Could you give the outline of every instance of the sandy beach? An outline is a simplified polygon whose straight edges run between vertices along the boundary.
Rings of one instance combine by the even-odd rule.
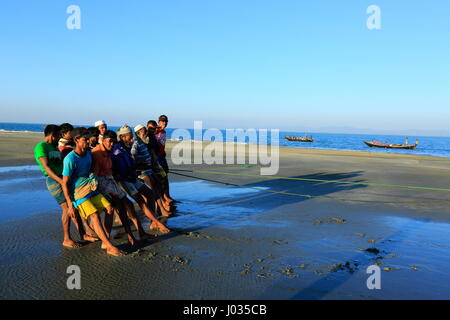
[[[450,272],[450,194],[449,189],[450,159],[365,152],[280,148],[280,171],[272,178],[259,176],[259,165],[171,165],[172,169],[189,170],[170,175],[172,196],[181,201],[175,217],[169,219],[168,225],[173,231],[137,249],[131,249],[117,227],[115,243],[129,254],[119,258],[107,256],[99,247],[99,243],[89,244],[79,249],[66,249],[61,247],[62,232],[58,207],[46,189],[44,180],[37,168],[33,156],[34,145],[42,138],[40,133],[4,133],[0,134],[0,257],[0,298],[5,299],[450,299]],[[366,285],[367,278],[366,267],[376,264],[381,268],[381,290],[369,290]],[[78,265],[81,269],[81,290],[67,290],[68,265]],[[369,185],[368,184],[431,187],[439,189],[418,189]],[[326,183],[317,180],[349,181],[361,184]],[[205,173],[201,170],[213,171],[218,174]],[[175,143],[170,142],[168,154]]]

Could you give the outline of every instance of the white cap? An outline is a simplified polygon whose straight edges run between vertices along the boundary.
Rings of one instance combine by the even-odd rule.
[[[134,132],[136,133],[140,130],[146,127],[143,127],[145,126],[138,124],[140,125],[138,125],[134,128]]]
[[[94,126],[97,127],[101,125],[106,125],[106,122],[103,120],[99,120],[95,122]]]
[[[122,126],[117,132],[117,134],[120,138],[120,136],[128,133],[131,133],[131,130],[129,126],[127,125]]]

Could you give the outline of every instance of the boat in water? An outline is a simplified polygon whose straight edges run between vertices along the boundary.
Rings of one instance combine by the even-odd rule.
[[[311,137],[304,136],[304,137],[287,136],[285,136],[285,139],[289,141],[307,142],[314,142],[315,140]]]
[[[378,141],[364,141],[365,144],[370,147],[380,148],[397,149],[407,149],[411,150],[416,148],[418,144],[418,141],[416,140],[415,144],[412,145],[408,144],[397,144],[385,143],[381,143]]]

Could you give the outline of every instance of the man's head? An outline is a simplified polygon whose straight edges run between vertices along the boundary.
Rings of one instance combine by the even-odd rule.
[[[103,147],[108,151],[111,151],[113,147],[116,142],[117,138],[117,136],[115,132],[110,130],[108,130],[104,133],[103,137],[102,142]]]
[[[166,128],[168,123],[168,119],[166,115],[161,115],[158,120],[158,125],[163,129],[165,129]]]
[[[133,135],[131,131],[131,129],[128,125],[124,125],[118,130],[117,134],[118,140],[124,144],[128,147],[130,147],[133,141]]]
[[[140,139],[144,139],[146,136],[147,132],[146,127],[145,127],[141,125],[137,125],[134,129],[134,131],[137,137],[142,138]]]
[[[52,124],[48,124],[44,129],[44,135],[47,141],[52,144],[56,145],[58,141],[60,138],[60,127],[56,125]]]
[[[151,120],[147,122],[147,134],[154,134],[158,125],[156,121],[155,120]]]
[[[98,144],[98,139],[100,132],[98,128],[96,127],[91,127],[87,129],[88,131],[88,142],[90,147],[93,148]]]
[[[99,130],[99,134],[101,135],[105,135],[103,134],[105,133],[107,129],[107,125],[105,121],[103,120],[99,120],[95,122],[94,126]]]
[[[72,125],[68,123],[64,123],[60,125],[60,127],[61,137],[67,140],[70,140],[72,137],[72,132],[74,129]]]
[[[89,134],[88,130],[84,127],[77,127],[79,128],[75,128],[72,132],[73,139],[75,144],[75,149],[81,153],[85,153],[88,149],[89,146],[88,141]]]

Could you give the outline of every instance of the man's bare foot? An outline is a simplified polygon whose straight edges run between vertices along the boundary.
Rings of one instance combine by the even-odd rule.
[[[102,242],[101,249],[107,249],[107,245]]]
[[[90,242],[94,242],[99,241],[99,239],[95,237],[85,234],[83,237],[83,240]]]
[[[64,247],[71,248],[78,248],[82,247],[82,245],[78,243],[77,243],[70,239],[71,240],[64,240],[62,244]]]
[[[162,233],[169,233],[170,231],[170,229],[169,229],[161,223],[159,222],[153,222],[150,226],[150,230],[156,230]]]
[[[125,253],[117,248],[113,246],[112,246],[108,248],[107,249],[106,253],[113,256],[121,256],[125,255]]]
[[[163,226],[161,226],[158,228],[160,232],[165,233],[170,233],[170,229],[169,229],[166,227],[162,225]]]
[[[167,233],[171,231],[161,223],[157,222],[152,222],[152,224],[150,226],[150,230],[153,231],[155,230],[160,232],[163,233]]]
[[[152,222],[150,226],[150,230],[155,230],[159,227],[157,227],[157,223],[156,222]]]

